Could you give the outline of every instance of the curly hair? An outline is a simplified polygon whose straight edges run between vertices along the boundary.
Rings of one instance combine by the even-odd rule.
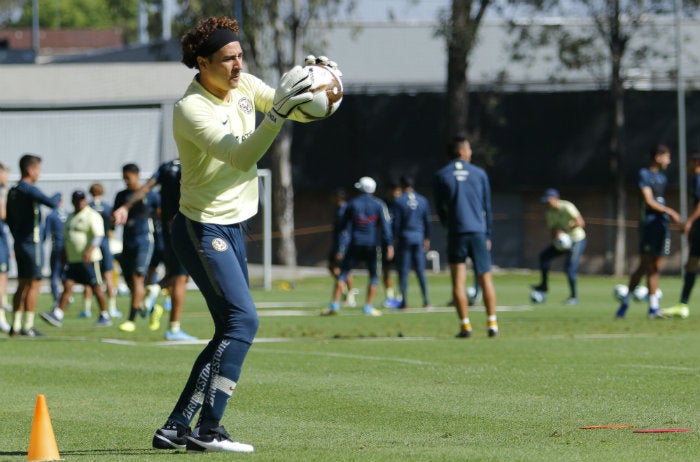
[[[219,28],[226,28],[238,35],[239,29],[237,20],[222,16],[220,17],[210,17],[202,20],[191,30],[181,38],[182,57],[181,62],[190,68],[198,68],[196,57],[199,51],[211,33]]]

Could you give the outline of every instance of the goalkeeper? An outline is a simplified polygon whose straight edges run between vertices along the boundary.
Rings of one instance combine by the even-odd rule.
[[[236,20],[225,17],[211,17],[201,21],[181,39],[183,64],[198,71],[182,98],[174,105],[173,130],[181,164],[181,197],[178,211],[172,223],[172,240],[175,253],[204,296],[214,323],[214,336],[197,358],[182,392],[164,426],[157,430],[152,443],[158,449],[187,449],[192,451],[253,452],[253,445],[234,442],[221,424],[222,417],[239,379],[244,360],[256,334],[259,322],[249,285],[244,238],[244,222],[257,213],[259,197],[256,164],[274,141],[286,120],[297,106],[312,99],[309,72],[298,65],[283,75],[276,91],[258,78],[243,71],[243,53]],[[199,418],[194,431],[190,432],[190,424],[199,411]],[[256,128],[256,111],[266,115]]]
[[[540,254],[541,283],[533,287],[534,290],[544,292],[548,291],[548,273],[551,267],[551,262],[555,257],[565,256],[565,261],[564,265],[569,285],[570,296],[564,303],[571,306],[578,304],[577,289],[577,272],[581,257],[586,246],[586,234],[584,229],[585,223],[581,214],[574,204],[560,198],[559,191],[551,188],[546,190],[540,201],[546,206],[545,219],[551,235],[551,242]],[[570,235],[571,241],[571,246],[558,246],[554,244],[562,233]]]

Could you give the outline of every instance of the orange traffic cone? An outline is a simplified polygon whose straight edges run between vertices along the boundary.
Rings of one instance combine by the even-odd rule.
[[[60,457],[55,437],[44,394],[39,394],[37,398],[29,445],[28,458],[29,461],[60,461]]]

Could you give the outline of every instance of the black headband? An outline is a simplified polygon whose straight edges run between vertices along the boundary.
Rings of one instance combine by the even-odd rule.
[[[197,52],[197,56],[201,56],[206,57],[211,55],[227,44],[235,41],[239,41],[238,35],[230,29],[226,28],[217,28],[209,35]]]

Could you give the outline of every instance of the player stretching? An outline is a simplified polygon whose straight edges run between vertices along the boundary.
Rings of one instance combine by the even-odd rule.
[[[253,452],[253,445],[233,441],[220,422],[239,379],[243,364],[257,330],[259,321],[250,291],[242,223],[257,213],[259,195],[256,163],[265,153],[296,106],[312,99],[310,78],[307,70],[297,66],[283,76],[276,91],[252,75],[243,72],[243,54],[236,21],[225,17],[211,17],[201,21],[181,39],[183,64],[198,71],[183,97],[174,106],[173,129],[181,163],[181,195],[179,211],[172,224],[172,236],[175,253],[204,296],[214,324],[213,338],[196,359],[182,393],[163,427],[157,430],[152,443],[155,448],[201,451]],[[199,411],[199,417],[194,432],[190,433],[189,425]],[[256,128],[256,111],[267,114]]]
[[[670,149],[663,145],[657,145],[650,152],[650,167],[640,169],[638,184],[643,198],[642,215],[640,222],[640,258],[639,265],[630,277],[627,294],[622,300],[621,304],[616,313],[616,318],[623,318],[626,314],[633,291],[645,275],[648,286],[649,318],[659,318],[663,316],[659,308],[659,303],[657,292],[660,275],[660,268],[663,257],[670,255],[669,218],[678,224],[680,220],[679,213],[665,205],[664,193],[668,181],[664,172],[671,163]]]

